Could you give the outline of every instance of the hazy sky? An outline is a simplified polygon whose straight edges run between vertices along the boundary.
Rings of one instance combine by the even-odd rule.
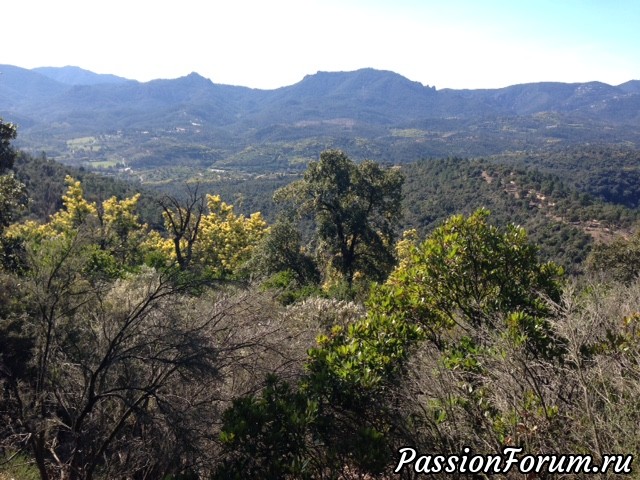
[[[406,78],[439,88],[494,88],[520,83],[543,81],[577,82],[599,80],[613,85],[640,78],[640,0],[184,0],[13,0],[2,5],[0,62],[25,67],[74,65],[100,73],[110,73],[142,81],[158,78],[175,78],[195,71],[217,83],[269,89],[292,84],[317,71],[348,71],[366,67],[395,71]]]

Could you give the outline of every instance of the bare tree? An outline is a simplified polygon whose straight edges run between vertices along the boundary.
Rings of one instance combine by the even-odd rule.
[[[279,328],[266,317],[265,308],[245,294],[224,298],[213,292],[202,297],[192,297],[171,276],[142,267],[139,273],[113,281],[96,280],[86,273],[90,258],[84,249],[87,244],[80,233],[76,236],[44,242],[38,251],[30,252],[33,268],[23,282],[22,293],[28,308],[21,318],[23,333],[33,344],[32,353],[24,372],[18,373],[0,360],[0,381],[3,387],[0,413],[5,424],[2,444],[14,450],[24,449],[34,458],[42,479],[143,478],[163,478],[166,474],[204,469],[215,446],[215,430],[221,408],[227,405],[235,392],[257,388],[255,377],[263,378],[261,368],[272,369],[287,364],[270,340]]]
[[[204,195],[200,194],[197,184],[194,188],[187,186],[187,190],[185,198],[181,199],[175,196],[165,195],[159,202],[162,209],[166,227],[173,242],[178,265],[181,270],[186,270],[191,262],[193,250],[193,246],[197,239],[198,234],[202,217],[205,211],[205,199]]]

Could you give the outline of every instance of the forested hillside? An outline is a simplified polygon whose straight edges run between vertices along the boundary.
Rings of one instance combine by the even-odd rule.
[[[44,150],[49,157],[76,166],[128,171],[144,179],[167,167],[184,166],[206,175],[210,168],[257,173],[301,171],[325,149],[347,150],[357,160],[371,159],[380,162],[410,163],[420,158],[473,157],[571,147],[587,143],[637,147],[639,143],[640,95],[633,81],[617,86],[597,82],[566,84],[552,82],[518,85],[492,90],[440,90],[411,81],[393,72],[365,69],[349,72],[317,72],[292,85],[272,90],[260,90],[217,84],[195,73],[172,80],[158,80],[140,83],[70,68],[30,70],[2,64],[0,82],[0,108],[6,120],[19,124],[21,131],[20,145],[34,155]],[[173,179],[168,171],[164,179]]]
[[[399,167],[405,178],[399,222],[399,230],[417,229],[422,235],[428,234],[450,216],[457,213],[469,214],[479,208],[488,208],[492,213],[492,223],[503,226],[513,223],[524,226],[540,249],[542,258],[555,261],[573,273],[581,272],[586,258],[593,245],[599,242],[609,243],[618,237],[629,238],[639,220],[636,202],[637,186],[633,179],[638,170],[638,154],[633,151],[602,147],[598,149],[581,149],[485,159],[467,159],[457,158],[424,160]],[[191,176],[192,171],[174,170],[173,175],[182,181],[149,181],[143,184],[126,176],[118,179],[63,165],[51,160],[21,153],[16,157],[15,168],[17,178],[26,185],[30,200],[26,209],[19,215],[43,221],[63,206],[61,198],[66,188],[63,180],[68,174],[81,181],[88,199],[100,202],[113,195],[123,198],[141,192],[138,210],[144,222],[162,230],[163,224],[158,200],[164,195],[179,196],[196,184],[201,191],[215,193],[245,215],[258,211],[273,223],[284,207],[272,200],[275,191],[300,178],[300,174],[258,174],[222,172],[209,176]],[[302,235],[309,241],[312,225],[305,221]]]
[[[45,156],[35,157],[23,152],[18,152],[15,159],[13,168],[17,179],[24,185],[29,200],[25,208],[18,212],[20,216],[36,220],[45,221],[52,215],[63,207],[62,197],[66,189],[65,178],[70,176],[82,182],[87,199],[100,202],[114,195],[120,198],[131,196],[137,193],[141,194],[138,211],[145,222],[155,225],[161,223],[160,210],[156,203],[159,194],[142,186],[136,182],[119,180],[90,172],[82,168],[69,167],[49,159]]]
[[[603,190],[603,171],[625,165],[633,172],[636,157],[602,152],[601,158],[557,155],[564,161],[531,161],[535,156],[476,159],[449,158],[392,166],[370,160],[356,162],[341,150],[325,150],[296,176],[236,175],[221,198],[224,177],[189,181],[176,188],[157,181],[153,191],[15,151],[16,126],[0,121],[0,479],[329,479],[439,477],[452,472],[444,458],[453,459],[458,478],[478,478],[478,454],[499,455],[515,447],[521,459],[572,453],[588,455],[579,476],[595,465],[602,474],[636,473],[633,461],[640,451],[637,434],[640,391],[639,286],[640,242],[635,194],[624,178],[611,177]],[[545,478],[565,478],[568,466],[549,459],[543,466]],[[403,446],[425,455],[442,455],[439,465],[400,454]],[[579,170],[591,161],[603,169]],[[256,204],[269,208],[265,215],[253,209]],[[240,210],[232,202],[249,197]]]
[[[609,242],[618,236],[628,237],[639,221],[638,209],[607,202],[587,185],[581,185],[581,177],[575,175],[567,176],[544,172],[542,164],[516,165],[512,162],[480,160],[448,159],[444,160],[427,160],[404,166],[402,170],[407,178],[404,192],[405,212],[405,228],[415,228],[423,234],[431,231],[449,216],[459,213],[470,214],[478,208],[488,208],[492,213],[492,221],[499,225],[516,224],[524,227],[541,250],[543,258],[553,260],[574,273],[580,271],[593,242]],[[601,175],[601,170],[588,167],[583,175]]]

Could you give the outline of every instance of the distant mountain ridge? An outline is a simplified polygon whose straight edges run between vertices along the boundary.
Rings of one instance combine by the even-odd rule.
[[[639,144],[640,136],[640,81],[632,80],[616,87],[598,82],[568,84],[548,82],[517,85],[498,89],[468,90],[437,89],[411,81],[394,72],[366,69],[349,72],[318,72],[293,85],[270,90],[216,84],[196,73],[172,80],[155,80],[143,83],[110,75],[100,75],[75,67],[27,69],[0,64],[0,117],[19,123],[21,144],[38,151],[47,150],[52,156],[70,163],[90,162],[102,155],[152,163],[154,157],[177,163],[197,162],[202,165],[240,165],[261,161],[256,157],[248,160],[247,148],[280,150],[289,163],[316,157],[318,148],[332,146],[349,149],[353,156],[407,162],[421,157],[458,155],[477,156],[549,145],[593,142]],[[99,148],[80,151],[67,146],[73,138],[105,135]]]
[[[110,84],[116,84],[131,81],[125,78],[110,74],[99,74],[74,66],[66,66],[64,67],[40,67],[32,69],[32,71],[39,73],[61,83],[71,85],[87,85]]]

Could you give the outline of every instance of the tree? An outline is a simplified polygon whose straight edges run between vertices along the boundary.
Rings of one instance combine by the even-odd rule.
[[[190,265],[192,258],[194,245],[197,240],[201,221],[205,211],[205,199],[203,195],[199,194],[197,186],[193,189],[189,188],[187,194],[186,200],[182,201],[177,197],[166,195],[160,202],[167,231],[173,245],[173,251],[180,270],[186,270]]]
[[[166,195],[160,202],[169,239],[163,239],[157,232],[152,235],[152,239],[155,244],[155,249],[162,252],[164,256],[176,262],[180,270],[199,269],[204,273],[218,277],[230,276],[236,273],[240,265],[248,259],[254,246],[268,231],[267,225],[259,211],[247,217],[235,214],[233,206],[223,202],[218,195],[200,195],[197,187],[188,190],[186,199]]]
[[[18,275],[0,275],[0,407],[0,453],[26,451],[36,463],[41,479],[160,478],[182,473],[211,455],[211,428],[224,388],[241,388],[250,369],[255,372],[261,357],[270,356],[270,369],[275,363],[274,345],[267,345],[266,337],[277,328],[264,319],[267,310],[245,296],[233,298],[198,289],[199,297],[191,294],[199,284],[172,268],[157,270],[142,264],[143,255],[135,251],[146,248],[146,228],[140,225],[134,212],[137,196],[120,201],[110,197],[100,206],[85,200],[80,182],[67,178],[68,189],[63,198],[64,209],[54,214],[48,223],[27,222],[11,225],[7,234],[24,245],[24,264]]]
[[[5,175],[0,175],[0,235],[3,233],[4,229],[10,225],[15,219],[16,213],[26,205],[26,195],[24,185],[15,178],[13,174],[7,174]]]
[[[543,263],[538,260],[536,247],[529,243],[524,229],[511,225],[502,230],[488,223],[489,210],[480,209],[468,217],[458,215],[451,217],[422,243],[401,243],[400,263],[379,293],[385,299],[376,308],[388,314],[400,314],[425,328],[433,342],[444,347],[447,341],[442,336],[457,327],[466,335],[473,336],[473,329],[483,326],[499,329],[508,328],[512,334],[521,336],[532,355],[553,356],[562,353],[562,342],[553,337],[548,320],[553,314],[548,302],[559,302],[561,294],[560,280],[562,269],[552,263]]]
[[[43,241],[57,237],[70,241],[79,236],[84,239],[82,244],[85,252],[91,259],[90,269],[96,274],[118,276],[141,264],[145,253],[155,247],[146,224],[141,224],[135,210],[140,197],[138,193],[130,198],[119,200],[114,196],[98,205],[85,199],[82,183],[67,175],[65,181],[68,191],[62,196],[63,208],[51,216],[48,222],[42,224],[35,221],[28,221],[11,225],[7,230],[4,240],[34,247],[39,246]]]
[[[120,200],[113,196],[102,203],[102,208],[98,213],[102,230],[101,247],[112,255],[121,264],[125,266],[140,264],[142,255],[142,246],[148,234],[148,228],[146,224],[141,224],[136,210],[140,197],[139,193],[132,197]]]
[[[18,181],[12,173],[6,173],[13,168],[16,153],[10,142],[16,138],[16,129],[13,124],[4,122],[0,118],[0,257],[1,255],[0,265],[8,266],[15,263],[14,254],[15,246],[3,236],[5,230],[15,219],[16,213],[26,205],[27,199],[24,184]]]
[[[609,244],[600,243],[595,246],[590,254],[587,258],[586,264],[588,271],[602,273],[618,281],[629,284],[635,281],[640,274],[640,230],[633,237],[626,239],[621,237],[617,238]]]
[[[268,231],[267,224],[259,212],[254,213],[247,217],[235,214],[233,206],[223,202],[218,195],[206,195],[208,213],[202,217],[199,239],[194,248],[194,254],[198,259],[199,263],[215,276],[222,277],[232,275],[237,272],[239,266],[249,258],[252,250],[258,242]]]
[[[268,276],[288,273],[292,280],[299,286],[317,284],[320,280],[320,274],[313,258],[302,245],[302,239],[299,231],[289,218],[279,217],[270,227],[269,231],[256,246],[251,259],[247,266],[251,270],[259,274]]]
[[[224,412],[221,440],[230,454],[219,465],[214,479],[224,479],[257,478],[272,480],[287,478],[308,479],[313,478],[311,474],[313,456],[308,444],[308,430],[315,418],[317,405],[309,401],[305,395],[295,391],[286,383],[271,375],[267,380],[265,389],[260,396],[249,396],[236,399],[231,407]]]
[[[401,192],[403,178],[399,171],[392,169],[384,169],[371,160],[357,165],[339,150],[329,150],[322,153],[318,162],[311,162],[302,179],[276,192],[275,200],[290,199],[297,205],[302,213],[311,213],[315,218],[317,233],[322,249],[330,258],[331,266],[336,269],[351,288],[356,271],[374,280],[383,280],[393,265],[393,242],[401,211]]]
[[[507,439],[510,432],[533,419],[553,433],[558,426],[555,405],[546,403],[542,375],[563,363],[556,360],[566,353],[566,343],[550,322],[555,313],[547,301],[560,301],[559,267],[538,261],[536,247],[528,242],[524,230],[513,225],[502,230],[487,223],[488,210],[480,210],[468,217],[453,216],[420,244],[414,231],[397,244],[399,263],[385,283],[372,289],[366,315],[345,325],[337,325],[317,339],[317,347],[309,349],[304,373],[295,396],[289,388],[266,390],[262,397],[252,396],[235,403],[225,415],[222,437],[231,449],[224,473],[239,476],[244,466],[254,468],[254,475],[265,476],[274,462],[286,473],[296,472],[297,478],[351,474],[382,474],[400,445],[412,444],[421,437],[416,432],[423,429],[429,433],[426,449],[436,445],[444,451],[457,448],[457,426],[466,421],[471,430],[490,431],[484,438]],[[509,370],[519,382],[506,406],[499,403],[502,391],[496,389],[491,372],[485,370],[487,363],[509,363]],[[415,375],[436,383],[451,377],[448,390],[406,389],[405,379]],[[430,368],[416,373],[410,369],[427,358]],[[412,399],[411,409],[397,409],[407,394]],[[455,434],[449,437],[444,428],[451,428]],[[308,468],[302,472],[295,470],[299,465]],[[461,411],[463,417],[447,417]],[[294,434],[298,443],[290,442]],[[438,427],[452,418],[442,429]]]
[[[16,156],[16,152],[10,142],[15,139],[17,135],[17,131],[15,125],[11,123],[3,122],[0,117],[0,174],[1,174],[13,168],[14,161]]]
[[[320,431],[325,444],[350,452],[350,460],[361,469],[371,472],[384,468],[378,461],[400,445],[413,444],[418,426],[435,424],[433,440],[442,441],[444,429],[438,430],[442,412],[456,404],[465,411],[464,419],[479,430],[489,428],[505,438],[506,424],[516,419],[535,417],[550,430],[558,426],[553,405],[545,403],[546,393],[540,388],[542,375],[562,363],[566,350],[566,341],[553,327],[554,310],[548,302],[560,302],[560,269],[553,264],[538,261],[536,247],[528,242],[525,230],[513,225],[502,230],[487,223],[489,211],[481,209],[468,217],[453,216],[421,243],[412,232],[398,243],[399,263],[384,284],[373,289],[368,304],[367,316],[345,327],[335,326],[330,334],[318,337],[318,348],[310,349],[305,385],[325,416],[324,420],[340,433],[334,438]],[[450,388],[430,396],[426,388],[416,391],[412,408],[406,416],[397,408],[399,400],[407,394],[404,382],[415,373],[409,369],[423,358],[433,360],[428,369],[414,375],[437,383],[444,375],[457,378]],[[505,408],[489,394],[493,372],[485,370],[489,362],[498,362],[506,357],[521,382],[513,393],[512,404]],[[381,454],[372,458],[357,449],[362,445]],[[535,367],[543,362],[546,370],[542,373]],[[370,437],[360,436],[356,432],[370,432]],[[338,429],[345,424],[350,426],[342,432]],[[463,422],[451,421],[454,428]]]

